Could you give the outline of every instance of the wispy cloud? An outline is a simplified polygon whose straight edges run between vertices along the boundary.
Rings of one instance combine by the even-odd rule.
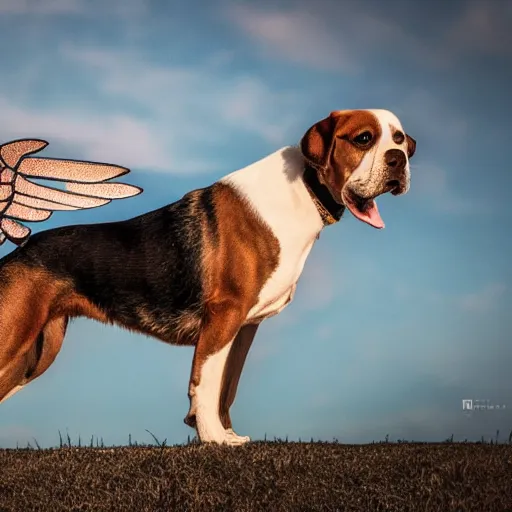
[[[47,0],[43,1],[37,0],[0,0],[0,13],[5,14],[21,14],[25,15],[36,14],[48,14],[50,15],[59,14],[80,13],[84,11],[85,4],[84,4],[83,0]]]
[[[231,22],[262,49],[266,58],[279,58],[313,69],[342,72],[352,74],[364,71],[370,58],[380,59],[382,47],[399,48],[404,59],[411,59],[427,64],[437,65],[439,61],[438,53],[416,35],[408,32],[395,20],[376,15],[359,2],[347,0],[341,2],[319,2],[313,10],[310,3],[296,1],[293,8],[286,9],[257,7],[253,4],[238,4],[228,3],[225,12],[226,19]]]
[[[464,294],[457,293],[443,292],[433,289],[420,289],[402,282],[393,283],[392,289],[395,296],[400,299],[418,303],[417,305],[442,307],[443,311],[453,313],[457,311],[480,313],[490,311],[496,307],[507,291],[507,284],[500,282],[491,282],[480,288]]]
[[[160,65],[147,61],[143,55],[117,50],[76,46],[65,44],[60,49],[62,72],[71,73],[90,88],[86,98],[99,98],[93,103],[76,102],[54,106],[25,106],[21,97],[0,96],[0,104],[4,138],[36,136],[68,146],[74,151],[74,157],[115,163],[148,170],[165,171],[172,173],[198,173],[211,172],[225,165],[210,156],[205,148],[229,142],[233,134],[243,133],[258,137],[276,149],[287,141],[287,134],[294,128],[299,111],[295,108],[299,98],[291,91],[274,92],[262,79],[250,75],[225,73],[223,68],[230,59],[224,54],[201,65],[184,67]],[[27,83],[25,88],[28,95],[35,85]],[[16,73],[10,73],[9,79],[17,81]]]
[[[471,0],[461,15],[454,23],[447,32],[445,40],[451,53],[467,53],[477,51],[493,55],[512,55],[512,32],[510,28],[512,21],[512,4],[507,1],[493,1],[483,2],[479,0]]]
[[[165,143],[147,122],[140,121],[125,115],[106,115],[101,118],[71,109],[52,109],[51,112],[15,106],[4,97],[0,97],[0,109],[5,124],[4,135],[6,139],[33,137],[44,138],[50,142],[66,144],[77,157],[135,167],[148,168],[156,170],[167,170],[172,164],[172,158],[165,150]]]
[[[446,135],[450,135],[449,152],[453,154],[466,148],[469,142],[474,127],[470,126],[469,120],[465,115],[430,92],[421,88],[412,89],[402,100],[397,102],[392,108],[403,121],[406,131],[418,141],[417,153],[411,161],[411,167],[413,183],[411,189],[411,194],[420,196],[430,204],[433,209],[444,213],[461,214],[467,214],[475,211],[471,201],[461,196],[454,183],[457,178],[444,160],[445,155],[449,154],[446,150]],[[424,148],[430,149],[428,156]],[[439,148],[434,151],[430,148]]]
[[[359,67],[358,62],[336,38],[331,32],[325,21],[304,10],[282,11],[275,9],[270,10],[260,9],[252,5],[230,5],[226,12],[227,17],[231,21],[263,48],[266,56],[277,56],[296,63],[303,64],[314,69],[356,71]]]
[[[148,12],[148,2],[145,0],[110,0],[107,2],[100,0],[0,0],[0,13],[6,15],[41,16],[76,15],[97,17],[102,15],[129,16],[139,16],[144,13]]]
[[[430,91],[423,88],[415,88],[410,90],[397,104],[395,110],[399,116],[406,113],[408,123],[414,126],[414,132],[413,136],[427,138],[427,142],[438,145],[446,141],[446,134],[450,135],[450,147],[458,146],[466,142],[471,129],[468,118]]]
[[[180,67],[160,66],[146,61],[143,56],[102,49],[62,46],[63,56],[89,68],[88,70],[98,74],[98,90],[107,99],[123,97],[143,108],[158,123],[169,127],[169,119],[176,125],[178,133],[216,140],[218,136],[205,121],[209,120],[214,124],[224,125],[228,129],[240,130],[257,135],[272,143],[283,143],[286,132],[296,119],[293,108],[299,99],[291,91],[275,92],[259,78],[242,74],[228,75],[222,71],[223,60],[213,57],[211,61],[198,66]]]
[[[511,54],[511,31],[509,30],[512,14],[509,2],[484,2],[477,0],[470,1],[460,16],[454,18],[452,22],[435,28],[439,32],[435,40],[427,39],[411,31],[402,23],[382,13],[376,13],[360,2],[346,0],[342,2],[319,1],[312,10],[311,4],[304,1],[294,2],[293,8],[260,7],[253,4],[241,4],[228,3],[225,12],[226,19],[233,23],[263,51],[266,58],[278,58],[313,69],[336,71],[352,74],[365,70],[373,59],[380,61],[382,48],[398,49],[394,56],[423,67],[428,66],[439,69],[445,69],[462,55],[466,56],[476,49],[491,54]]]

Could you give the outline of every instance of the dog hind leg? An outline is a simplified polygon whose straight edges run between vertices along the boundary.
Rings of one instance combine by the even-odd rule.
[[[9,365],[7,365],[0,369],[0,404],[5,401],[23,388],[23,381],[25,370],[25,363],[23,359],[19,359],[15,361],[11,361]]]
[[[0,371],[0,403],[5,401],[19,391],[29,383],[44,373],[54,361],[61,348],[65,334],[68,319],[65,317],[58,317],[47,322],[27,352],[8,362],[6,366]]]
[[[0,403],[11,397],[29,382],[44,372],[54,360],[61,346],[67,322],[66,316],[49,319],[51,306],[55,301],[59,287],[57,283],[49,280],[48,276],[18,264],[14,267],[2,269],[4,279],[0,291]]]
[[[68,322],[68,318],[64,316],[60,316],[52,319],[47,322],[40,334],[36,342],[31,349],[30,359],[27,363],[27,371],[24,384],[25,385],[43,374],[54,361],[61,349],[65,334]]]

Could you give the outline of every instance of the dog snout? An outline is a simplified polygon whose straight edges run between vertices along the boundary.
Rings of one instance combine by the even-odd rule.
[[[404,152],[398,149],[391,149],[385,152],[384,158],[386,167],[387,168],[388,178],[386,182],[386,189],[394,195],[402,194],[405,191],[407,178],[406,171],[407,158]]]
[[[385,163],[390,170],[399,171],[403,171],[405,167],[407,161],[406,156],[404,152],[398,149],[391,149],[385,152]]]

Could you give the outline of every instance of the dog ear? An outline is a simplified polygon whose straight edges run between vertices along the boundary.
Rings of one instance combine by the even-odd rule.
[[[314,168],[318,170],[327,168],[331,152],[334,144],[337,119],[333,112],[328,117],[316,123],[306,132],[301,140],[300,145],[301,152],[308,163]]]
[[[415,139],[414,139],[407,134],[406,133],[407,146],[407,150],[408,158],[410,158],[415,154],[416,148],[416,143]]]

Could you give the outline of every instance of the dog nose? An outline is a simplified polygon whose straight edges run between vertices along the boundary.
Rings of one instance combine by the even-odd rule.
[[[385,152],[385,164],[390,168],[394,170],[401,170],[405,167],[406,161],[406,156],[404,152],[398,149],[391,149]]]
[[[394,195],[400,195],[405,189],[405,182],[406,178],[405,171],[407,160],[405,153],[398,149],[389,149],[384,156],[384,160],[387,167],[387,176],[388,180],[386,183],[386,189]]]

